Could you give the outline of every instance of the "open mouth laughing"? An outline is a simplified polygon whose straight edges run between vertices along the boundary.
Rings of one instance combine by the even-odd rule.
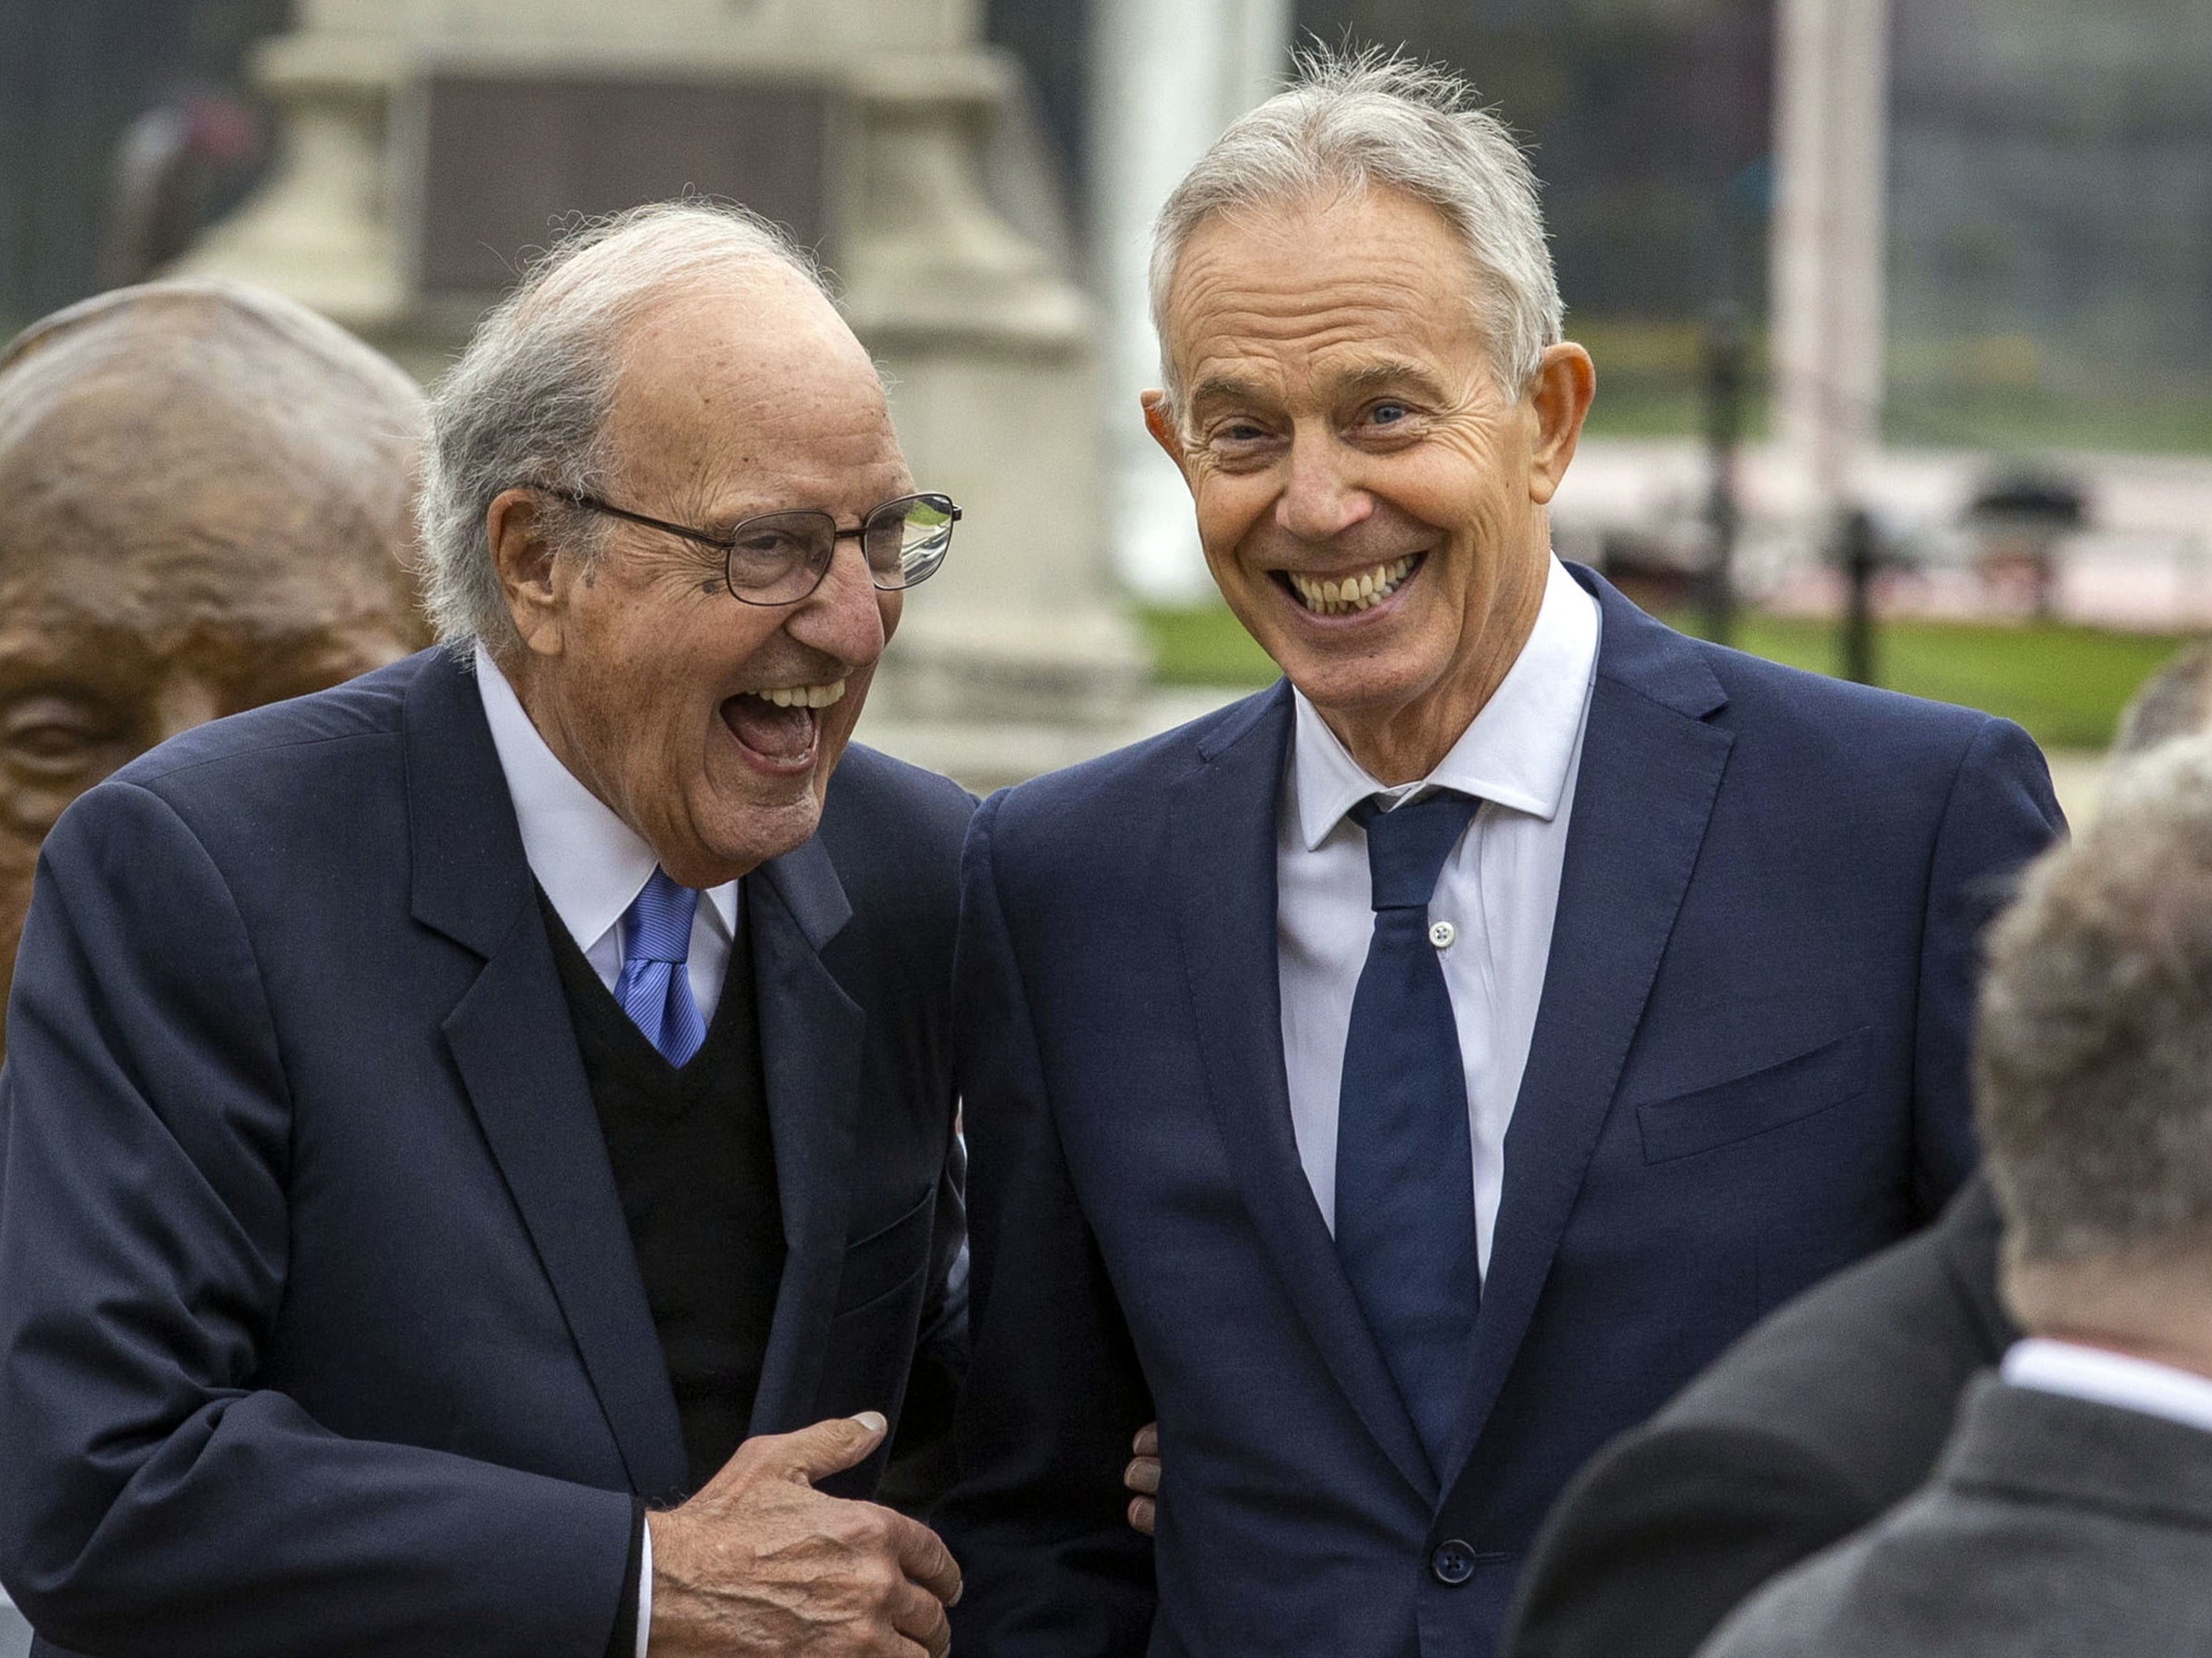
[[[1385,601],[1400,589],[1425,561],[1425,554],[1414,554],[1341,577],[1320,578],[1288,570],[1274,571],[1278,582],[1308,612],[1321,616],[1341,616],[1363,612]]]
[[[722,718],[733,736],[745,748],[777,770],[811,768],[819,738],[820,712],[838,702],[847,691],[845,679],[819,684],[765,688],[728,698],[721,706]]]

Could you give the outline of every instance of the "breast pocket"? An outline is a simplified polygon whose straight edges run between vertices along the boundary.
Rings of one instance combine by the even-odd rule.
[[[933,1183],[916,1205],[885,1226],[846,1245],[835,1317],[859,1311],[905,1288],[928,1268],[937,1195]]]
[[[1805,1118],[1857,1097],[1866,1090],[1870,1032],[1865,1026],[1755,1072],[1696,1090],[1636,1105],[1645,1163],[1659,1164],[1724,1146]]]

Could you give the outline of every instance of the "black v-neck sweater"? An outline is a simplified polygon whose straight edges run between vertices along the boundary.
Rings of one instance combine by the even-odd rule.
[[[713,1477],[746,1435],[774,1312],[785,1250],[760,1050],[755,978],[742,920],[719,998],[702,1047],[681,1069],[671,1065],[626,1016],[542,893],[541,902],[620,1199],[677,1403],[693,1491]]]

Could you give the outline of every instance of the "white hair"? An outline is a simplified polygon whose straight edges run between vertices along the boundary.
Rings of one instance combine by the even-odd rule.
[[[1471,300],[1499,385],[1516,398],[1538,367],[1545,349],[1562,339],[1563,314],[1532,170],[1518,142],[1500,120],[1474,104],[1474,92],[1463,80],[1440,68],[1371,49],[1350,56],[1318,50],[1299,56],[1294,83],[1237,121],[1200,159],[1169,197],[1155,225],[1149,278],[1151,317],[1160,340],[1169,407],[1180,408],[1180,393],[1165,325],[1171,289],[1187,240],[1202,223],[1221,213],[1282,206],[1330,192],[1393,190],[1436,209],[1461,241],[1477,278]]]
[[[516,288],[482,319],[465,350],[432,394],[430,442],[418,513],[425,608],[439,639],[463,651],[479,639],[497,660],[520,648],[486,533],[487,510],[500,492],[526,484],[546,487],[549,531],[559,543],[590,556],[602,528],[564,496],[599,493],[611,466],[607,428],[632,328],[651,308],[731,275],[769,268],[793,272],[827,297],[826,284],[815,264],[771,223],[736,204],[692,199],[646,206],[575,227],[532,264]]]

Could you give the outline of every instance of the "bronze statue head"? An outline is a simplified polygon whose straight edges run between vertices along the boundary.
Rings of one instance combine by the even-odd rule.
[[[404,371],[330,323],[275,295],[216,283],[175,281],[114,290],[34,323],[0,354],[0,1000],[7,994],[40,842],[69,802],[136,755],[203,720],[328,686],[407,654],[426,641],[410,575],[414,477],[425,419],[421,391]]]

